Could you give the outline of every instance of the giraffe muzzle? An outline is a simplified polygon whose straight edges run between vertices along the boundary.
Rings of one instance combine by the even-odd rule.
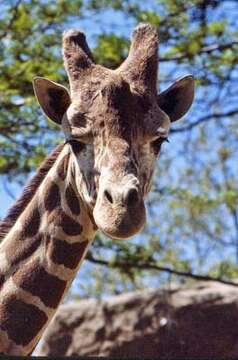
[[[102,195],[98,197],[94,210],[94,218],[97,225],[105,234],[113,238],[120,239],[125,239],[131,237],[141,230],[144,225],[146,219],[145,206],[139,189],[135,187],[129,187],[123,188],[106,186],[102,192]]]

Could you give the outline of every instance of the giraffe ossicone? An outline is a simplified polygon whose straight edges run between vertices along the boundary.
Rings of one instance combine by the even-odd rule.
[[[60,125],[65,136],[65,142],[57,147],[44,162],[0,225],[0,287],[0,353],[16,355],[30,354],[36,345],[75,276],[80,265],[97,230],[100,230],[112,238],[125,239],[139,232],[144,225],[146,218],[144,201],[150,189],[156,160],[163,142],[167,139],[171,123],[182,117],[188,110],[192,103],[194,94],[194,81],[192,76],[188,75],[178,80],[166,90],[157,95],[158,41],[156,29],[150,24],[139,24],[134,31],[128,56],[121,66],[114,70],[108,69],[95,63],[84,34],[77,30],[68,30],[63,35],[63,57],[70,84],[70,92],[63,86],[41,77],[36,77],[33,82],[35,94],[45,114],[53,121]]]

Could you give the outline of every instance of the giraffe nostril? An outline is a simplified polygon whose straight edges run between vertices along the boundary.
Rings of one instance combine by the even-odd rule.
[[[131,189],[127,192],[125,197],[125,201],[127,205],[135,205],[139,200],[139,194],[137,189],[133,188],[134,189]]]
[[[108,202],[110,202],[112,204],[113,203],[113,199],[109,191],[108,190],[104,190],[104,195]]]

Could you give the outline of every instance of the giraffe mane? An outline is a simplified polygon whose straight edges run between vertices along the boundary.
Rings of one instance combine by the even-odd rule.
[[[28,183],[24,188],[22,193],[16,201],[10,208],[5,218],[0,221],[0,242],[7,235],[10,230],[14,225],[21,214],[30,202],[38,188],[55,162],[58,156],[62,150],[64,144],[59,144],[44,160],[37,171],[37,173],[30,179]]]

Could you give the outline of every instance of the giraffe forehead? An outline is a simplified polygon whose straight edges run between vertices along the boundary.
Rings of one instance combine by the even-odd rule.
[[[150,138],[155,138],[158,130],[158,136],[167,137],[170,125],[170,121],[168,117],[159,107],[157,103],[157,99],[153,94],[147,93],[139,93],[135,87],[131,86],[129,82],[121,76],[111,71],[104,79],[94,80],[85,85],[79,92],[74,94],[72,103],[67,113],[71,126],[73,126],[75,134],[82,135],[85,128],[87,135],[90,131],[95,138],[103,138],[104,144],[111,138],[119,137],[131,142],[147,140]],[[79,128],[80,132],[76,129]],[[99,141],[101,147],[101,141]]]
[[[95,116],[94,124],[96,132],[109,138],[111,137],[114,142],[116,137],[128,140],[135,140],[139,134],[143,132],[145,125],[144,121],[147,113],[151,105],[149,101],[145,104],[145,100],[142,100],[135,94],[123,88],[110,91],[106,90],[106,95],[102,94],[101,95],[95,107]]]
[[[122,113],[127,116],[134,116],[136,112],[138,116],[147,112],[151,106],[152,102],[151,97],[146,94],[139,94],[132,84],[131,84],[118,73],[111,71],[107,71],[103,78],[99,77],[94,78],[93,74],[89,82],[72,94],[72,103],[68,111],[69,116],[72,116],[80,112],[84,112],[90,116],[94,117],[95,119],[100,118],[100,114],[105,117],[105,113],[108,120],[114,116],[111,115],[122,115]],[[135,111],[136,107],[139,111]]]

